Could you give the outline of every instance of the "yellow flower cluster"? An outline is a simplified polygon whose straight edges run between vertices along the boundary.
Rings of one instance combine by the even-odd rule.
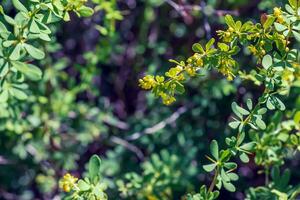
[[[165,79],[163,76],[155,76],[155,77],[151,75],[148,75],[146,76],[141,79],[139,79],[139,86],[143,88],[144,89],[148,90],[152,89],[156,86],[159,85],[163,85],[163,83]]]
[[[220,37],[223,41],[224,42],[230,42],[233,38],[234,34],[232,33],[234,33],[234,29],[231,27],[230,27],[226,30],[228,31],[218,31],[218,35],[220,35]]]
[[[279,23],[283,23],[284,21],[284,17],[283,19],[281,8],[276,7],[273,9],[273,13],[276,18],[276,21]]]
[[[141,79],[139,79],[139,86],[143,88],[144,89],[148,90],[152,89],[156,84],[157,86],[157,83],[154,77],[155,76],[149,75],[146,76]]]
[[[162,98],[163,104],[168,105],[169,105],[176,101],[176,98],[174,96],[166,94],[167,93],[162,92],[158,95]]]
[[[187,63],[188,63],[186,67],[185,66],[185,71],[186,71],[188,75],[192,77],[196,75],[196,72],[198,68],[203,67],[203,60],[201,55],[197,53],[194,54],[194,55],[189,58],[188,57]]]
[[[261,58],[262,57],[266,54],[266,52],[263,48],[263,46],[259,45],[258,46],[250,45],[249,44],[248,49],[253,55]]]
[[[231,81],[233,80],[235,76],[234,77],[233,69],[236,64],[234,60],[232,59],[224,59],[220,61],[219,62],[219,66],[218,71],[223,74],[223,75],[227,77],[227,80]]]
[[[78,179],[78,178],[75,177],[68,173],[64,175],[62,179],[61,179],[59,183],[59,187],[65,192],[69,192],[75,188],[76,186],[77,188],[77,183],[76,183]]]
[[[171,78],[175,80],[182,81],[184,80],[184,75],[182,73],[184,69],[182,66],[178,65],[176,67],[170,68],[168,72],[165,73],[166,76]]]

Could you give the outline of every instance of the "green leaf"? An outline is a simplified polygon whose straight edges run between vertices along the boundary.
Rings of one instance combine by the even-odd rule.
[[[7,102],[9,95],[7,90],[2,90],[0,93],[0,103],[2,103]]]
[[[29,30],[31,31],[29,32],[36,33],[40,33],[40,31],[39,27],[35,21],[36,20],[31,20]]]
[[[9,58],[11,59],[9,60],[19,60],[20,59],[20,55],[22,47],[22,45],[21,44],[17,44],[13,50]]]
[[[220,49],[220,50],[225,52],[229,51],[229,46],[228,45],[224,43],[218,42],[217,44]]]
[[[286,108],[283,102],[278,98],[274,96],[270,96],[267,101],[267,108],[271,110],[274,110],[276,108],[282,111],[286,109]]]
[[[206,49],[207,50],[211,48],[215,42],[215,39],[213,38],[211,38],[208,42],[205,47]]]
[[[97,198],[98,199],[108,199],[104,197],[106,197],[106,194],[102,191],[107,188],[103,185],[105,184],[100,184],[98,183],[94,188],[92,192]]]
[[[255,121],[256,125],[261,129],[263,130],[266,129],[266,124],[265,123],[261,118],[257,117]]]
[[[93,15],[94,11],[93,9],[85,6],[81,6],[79,10],[78,9],[78,14],[79,12],[80,16],[85,17],[89,17]]]
[[[98,179],[99,181],[100,173],[101,160],[97,155],[93,155],[90,159],[89,162],[89,167],[88,165],[89,172],[88,170],[89,174],[90,180],[94,182],[95,183]]]
[[[228,182],[223,182],[224,188],[229,191],[231,192],[235,192],[236,188],[235,187],[232,183]]]
[[[95,28],[103,35],[108,35],[109,32],[107,28],[99,25],[96,25]]]
[[[283,200],[288,200],[288,194],[285,193],[275,189],[272,189],[271,192],[275,194],[278,198],[276,199]]]
[[[267,103],[266,104],[268,109],[270,110],[274,110],[275,108],[274,101],[270,96],[267,100]]]
[[[271,171],[271,176],[273,180],[279,180],[280,178],[280,170],[278,166],[274,166]]]
[[[68,12],[64,12],[64,16],[63,17],[64,21],[70,21],[70,16]]]
[[[285,169],[287,170],[284,170],[283,175],[282,175],[279,183],[279,187],[282,189],[286,188],[287,187],[290,180],[291,172],[289,169]]]
[[[239,126],[241,122],[239,121],[232,121],[234,122],[230,122],[229,125],[230,127],[234,129],[238,128],[238,126]]]
[[[287,30],[288,27],[285,26],[276,22],[274,24],[276,30],[280,32],[285,31],[283,30]]]
[[[7,29],[5,25],[1,22],[0,23],[0,36],[3,38],[7,39],[10,33]]]
[[[297,7],[297,1],[299,0],[288,0],[290,5],[293,7]]]
[[[235,28],[235,23],[231,15],[226,15],[225,17],[225,21],[228,26],[234,28]]]
[[[234,101],[231,105],[231,107],[233,111],[236,115],[237,116],[241,119],[244,117],[238,112],[237,107],[237,103],[235,102]]]
[[[284,111],[286,108],[284,104],[279,98],[275,97],[273,98],[275,98],[276,106],[279,110]]]
[[[241,132],[240,135],[237,140],[236,144],[239,146],[241,145],[245,138],[245,132]]]
[[[273,23],[274,23],[275,19],[275,17],[269,16],[268,17],[264,24],[263,25],[264,29],[266,29],[270,28]]]
[[[213,157],[217,160],[219,159],[219,149],[218,144],[216,140],[213,140],[210,145],[210,151]]]
[[[202,44],[196,43],[192,45],[192,50],[195,52],[200,53],[204,53],[205,52],[202,46],[200,45]]]
[[[9,24],[14,26],[15,24],[16,26],[16,21],[14,19],[7,15],[3,14],[3,16],[6,22],[9,23]]]
[[[35,66],[30,64],[26,64],[22,62],[17,61],[13,61],[11,62],[13,66],[14,67],[19,71],[22,73],[31,80],[36,81],[41,79],[42,77],[42,72],[39,68]]]
[[[230,158],[231,154],[231,153],[230,149],[228,149],[221,151],[220,161],[221,160],[222,161],[226,161]]]
[[[51,31],[49,27],[44,23],[39,21],[35,21],[37,24],[39,28],[41,33],[47,34],[51,34]]]
[[[231,179],[229,180],[236,181],[239,179],[239,178],[237,174],[233,173],[227,173],[227,176]]]
[[[183,85],[178,81],[176,81],[176,85],[175,89],[177,93],[182,94],[185,92],[185,89]]]
[[[247,163],[249,162],[249,158],[247,154],[245,153],[241,153],[240,156],[239,156],[242,162]]]
[[[253,106],[252,100],[251,99],[247,99],[247,102],[246,103],[249,110],[252,110]]]
[[[83,180],[79,180],[78,182],[78,186],[81,191],[86,191],[90,189],[90,185],[84,181]]]
[[[203,169],[207,172],[211,172],[212,171],[216,168],[217,164],[216,163],[212,163],[212,164],[203,165]]]
[[[213,192],[213,196],[212,200],[213,200],[217,199],[220,193],[218,192],[220,191],[215,191]]]
[[[18,42],[14,40],[7,40],[3,42],[3,46],[7,48],[11,46],[16,43]]]
[[[12,2],[15,8],[19,10],[20,11],[27,13],[28,11],[26,7],[18,0],[12,0]]]
[[[223,182],[229,182],[230,180],[230,179],[227,175],[223,167],[221,170],[220,176]]]
[[[300,33],[296,32],[297,31],[292,31],[293,33],[294,38],[295,37],[298,42],[300,42]]]
[[[266,113],[267,111],[267,109],[266,108],[262,108],[258,110],[257,113],[257,114],[262,115]]]
[[[41,33],[40,32],[39,37],[40,39],[45,41],[50,42],[51,40],[51,39],[47,34]]]
[[[1,77],[5,76],[8,72],[10,67],[9,66],[11,65],[7,62],[3,63],[3,64],[0,68],[0,77]]]
[[[34,58],[38,60],[40,60],[44,58],[45,57],[45,53],[37,48],[33,46],[28,44],[24,44],[24,46],[26,50],[29,54],[30,55]]]
[[[250,112],[243,108],[237,105],[237,103],[233,102],[232,104],[232,108],[233,106],[234,108],[233,112],[235,110],[239,113],[243,115],[249,115],[250,113]]]
[[[230,170],[236,169],[237,168],[237,164],[233,162],[226,162],[228,163],[224,163],[224,167]]]
[[[20,89],[18,88],[11,87],[10,89],[9,87],[9,93],[13,96],[20,100],[24,100],[28,98],[28,95]]]
[[[297,111],[294,116],[294,120],[295,124],[300,125],[300,111]]]
[[[268,67],[271,67],[273,63],[273,60],[271,56],[270,55],[266,55],[263,57],[262,64],[262,65],[266,70],[270,68]]]
[[[250,143],[246,143],[239,147],[242,149],[247,151],[251,151],[254,147],[255,146],[255,142],[248,142]]]

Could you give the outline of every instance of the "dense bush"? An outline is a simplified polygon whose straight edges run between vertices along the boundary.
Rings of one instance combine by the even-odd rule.
[[[300,66],[299,62],[300,20],[300,0],[281,1],[269,0],[258,1],[238,0],[217,1],[131,0],[124,1],[110,0],[13,0],[2,2],[0,8],[0,171],[0,199],[139,199],[143,200],[170,199],[205,200],[222,199],[279,200],[299,198],[300,188],[299,182],[300,118]],[[151,94],[141,89],[151,90]],[[156,97],[163,99],[161,103]]]

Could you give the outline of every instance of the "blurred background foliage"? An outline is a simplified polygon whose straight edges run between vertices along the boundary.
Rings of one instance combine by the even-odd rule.
[[[44,46],[47,53],[46,59],[38,62],[44,73],[42,82],[31,82],[30,99],[19,105],[16,111],[10,111],[4,104],[0,104],[0,199],[59,199],[58,179],[68,170],[78,177],[85,171],[85,164],[93,153],[102,157],[102,174],[108,186],[107,192],[110,199],[181,199],[186,192],[197,191],[200,185],[209,181],[201,166],[206,162],[204,155],[209,151],[207,147],[212,138],[221,141],[231,132],[225,128],[231,113],[230,102],[235,101],[242,102],[248,97],[255,97],[262,91],[252,84],[239,81],[229,82],[213,71],[189,82],[186,95],[180,98],[174,106],[166,107],[151,95],[140,90],[137,81],[145,73],[162,73],[170,67],[169,58],[186,58],[191,52],[192,43],[205,41],[215,35],[215,31],[224,26],[224,15],[229,13],[244,21],[249,19],[260,21],[259,17],[262,13],[272,10],[275,5],[283,5],[286,1],[276,0],[139,0],[111,0],[104,6],[99,6],[102,0],[94,0],[89,3],[95,8],[96,12],[92,18],[80,19],[74,15],[70,22],[51,27],[55,34],[51,43]],[[249,187],[261,185],[264,181],[263,175],[256,175],[260,168],[256,166],[253,160],[247,165],[241,165],[238,172],[242,175],[236,193],[230,194],[225,191],[220,199],[245,199],[244,191]],[[299,87],[291,90],[291,97],[286,104],[288,108],[300,109]],[[300,177],[298,156],[287,162],[293,174],[291,181],[295,183]],[[250,57],[239,60],[240,65],[249,66],[253,61]],[[9,12],[14,14],[9,0],[0,3]]]

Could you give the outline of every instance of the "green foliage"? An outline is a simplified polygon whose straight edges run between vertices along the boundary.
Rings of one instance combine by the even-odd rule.
[[[298,1],[291,1],[283,8],[274,8],[274,0],[261,1],[259,7],[274,12],[270,15],[263,14],[259,24],[256,16],[246,13],[251,21],[244,23],[237,16],[246,16],[241,12],[248,8],[250,0],[226,1],[202,1],[201,6],[184,1],[179,5],[177,1],[149,0],[133,1],[101,0],[82,1],[57,0],[3,1],[1,8],[0,25],[0,86],[0,199],[10,197],[23,200],[36,199],[118,199],[151,200],[170,199],[199,200],[234,199],[241,195],[247,199],[297,199],[299,195],[297,157],[300,146],[300,105],[299,90],[300,86]],[[164,104],[174,104],[166,108],[155,101],[154,97],[137,89],[137,78],[144,69],[150,74],[164,72],[168,58],[178,56],[169,61],[175,65],[162,76],[147,75],[139,81],[140,85],[162,98]],[[84,20],[75,18],[73,14],[84,17],[90,16],[95,12],[92,17]],[[209,31],[223,26],[227,27],[214,34]],[[182,58],[190,53],[190,46],[194,53],[187,59]],[[276,1],[280,5],[284,6],[282,1]],[[69,23],[62,23],[71,19]]]
[[[219,194],[219,192],[217,191],[211,192],[207,190],[206,186],[202,186],[200,189],[200,192],[196,194],[188,194],[187,199],[188,200],[213,200],[218,198]]]
[[[92,15],[94,11],[84,5],[85,1],[79,0],[57,1],[47,1],[31,0],[25,3],[18,0],[12,0],[13,5],[17,11],[15,17],[11,17],[5,13],[1,6],[1,14],[3,17],[3,21],[0,21],[1,34],[0,35],[0,65],[2,66],[0,70],[0,90],[1,102],[10,105],[15,104],[15,99],[20,100],[26,100],[28,96],[27,92],[28,86],[25,79],[36,81],[42,79],[42,71],[36,66],[29,63],[33,60],[40,60],[45,58],[45,54],[42,48],[45,48],[44,42],[51,42],[51,33],[50,24],[62,20],[69,21],[70,19],[69,13],[73,11],[80,16],[86,17]]]
[[[116,21],[122,20],[123,18],[122,14],[117,8],[117,4],[115,0],[110,1],[100,0],[92,0],[92,2],[96,4],[95,10],[96,12],[100,11],[104,11],[105,13],[105,18],[103,24],[104,25],[96,25],[96,28],[101,34],[106,35],[110,35],[112,36],[115,31]]]
[[[95,200],[104,200],[108,199],[106,194],[105,191],[107,187],[104,183],[101,182],[100,176],[101,172],[100,170],[101,162],[100,158],[96,155],[93,155],[90,159],[88,165],[88,177],[83,178],[78,180],[78,179],[69,174],[67,174],[61,179],[60,184],[62,189],[66,192],[71,192],[71,194],[64,199],[80,200],[84,199]]]
[[[235,102],[231,105],[234,116],[229,124],[231,128],[237,130],[237,135],[225,139],[228,148],[220,150],[218,142],[214,139],[210,145],[210,152],[212,156],[206,156],[211,163],[202,167],[207,172],[214,172],[214,176],[207,192],[205,188],[198,195],[198,199],[214,199],[212,192],[216,185],[219,191],[222,187],[231,192],[235,192],[236,188],[232,182],[238,180],[238,175],[232,172],[237,168],[237,164],[231,161],[232,157],[238,155],[242,162],[249,162],[249,155],[255,153],[255,162],[265,168],[264,172],[268,181],[270,167],[275,165],[275,174],[279,173],[278,166],[283,165],[287,152],[298,150],[298,136],[290,133],[295,127],[294,122],[290,122],[288,131],[280,127],[287,123],[275,118],[268,126],[264,119],[264,115],[269,111],[275,110],[278,116],[287,108],[278,95],[287,95],[293,85],[293,81],[288,83],[284,79],[285,73],[289,73],[299,80],[298,70],[299,54],[298,50],[288,48],[292,36],[299,41],[298,31],[300,23],[298,15],[300,8],[299,1],[291,1],[285,6],[286,12],[276,7],[272,15],[263,15],[260,23],[235,21],[230,15],[225,15],[225,21],[229,29],[217,31],[220,41],[216,43],[214,38],[203,46],[199,43],[194,44],[191,49],[196,53],[185,61],[170,60],[177,65],[161,76],[155,76],[148,75],[139,80],[141,87],[147,90],[151,90],[155,95],[161,97],[164,104],[169,105],[175,101],[174,94],[182,94],[185,90],[183,84],[186,80],[198,74],[205,69],[215,69],[227,77],[230,82],[239,74],[243,74],[239,79],[252,81],[258,85],[262,85],[264,89],[255,106],[252,99],[247,99],[244,107]],[[294,199],[296,195],[286,194],[277,188],[260,187],[250,190],[251,199]],[[238,63],[233,57],[241,51],[240,46],[248,50],[256,58],[256,68],[248,74],[238,67]],[[284,177],[273,176],[274,185],[282,179],[285,184],[286,171]],[[243,142],[247,132],[252,141],[248,143]]]
[[[228,80],[233,80],[239,70],[237,62],[233,57],[240,52],[239,45],[243,45],[256,57],[258,68],[255,73],[255,77],[259,84],[264,84],[267,90],[265,95],[269,94],[268,101],[271,107],[275,105],[280,109],[284,109],[284,105],[277,97],[271,96],[271,92],[277,90],[288,90],[281,77],[285,71],[295,72],[295,65],[297,62],[297,57],[298,53],[296,49],[288,49],[289,39],[291,35],[289,30],[285,33],[275,27],[279,24],[283,24],[297,29],[298,24],[297,17],[297,13],[283,12],[278,8],[275,8],[274,14],[267,16],[266,20],[256,24],[249,21],[243,24],[241,21],[236,21],[229,15],[225,16],[225,21],[228,27],[227,31],[217,31],[221,41],[215,44],[215,39],[211,39],[204,47],[199,43],[194,44],[192,48],[195,54],[185,61],[179,61],[171,60],[171,62],[176,64],[176,67],[170,69],[165,75],[166,77],[148,75],[139,81],[142,88],[149,90],[151,89],[156,96],[162,97],[164,103],[168,105],[175,101],[174,95],[178,93],[181,94],[184,92],[183,82],[188,78],[195,76],[197,71],[200,73],[201,69],[215,69],[227,77]],[[276,48],[272,48],[275,44]],[[261,64],[264,68],[260,68]]]
[[[188,164],[190,160],[186,159],[180,160],[178,156],[171,154],[167,151],[163,150],[165,151],[161,151],[160,155],[155,154],[151,155],[150,160],[143,163],[142,166],[143,171],[141,175],[134,173],[129,173],[125,174],[125,180],[118,180],[117,184],[121,193],[123,197],[130,197],[136,199],[158,199],[172,199],[173,195],[176,191],[176,188],[186,188],[189,184],[188,179],[193,176],[194,176],[196,171],[194,167]]]
[[[281,176],[279,167],[274,167],[272,170],[271,177],[273,181],[269,185],[262,187],[252,188],[251,187],[247,193],[247,195],[246,199],[249,200],[260,200],[264,199],[269,200],[273,199],[284,200],[293,199],[297,198],[297,197],[300,192],[300,186],[293,187],[289,185],[290,175],[290,171],[286,169]]]

